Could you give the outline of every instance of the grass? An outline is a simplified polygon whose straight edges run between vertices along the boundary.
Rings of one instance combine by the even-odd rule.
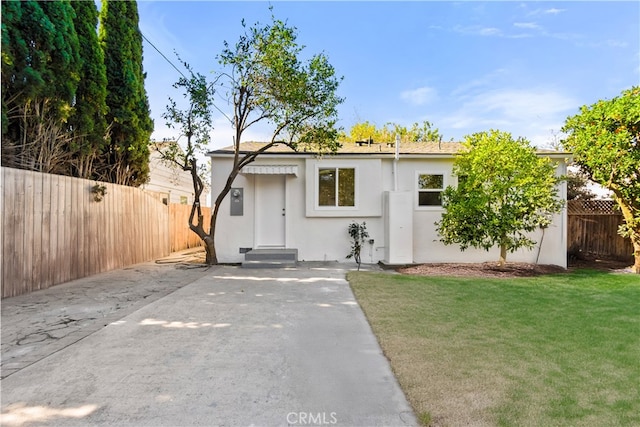
[[[571,273],[519,279],[489,279],[409,276],[384,273],[350,272],[347,278],[416,414],[425,414],[423,425],[570,426],[625,426],[640,425],[640,278],[636,275],[611,274],[587,270],[579,270]]]

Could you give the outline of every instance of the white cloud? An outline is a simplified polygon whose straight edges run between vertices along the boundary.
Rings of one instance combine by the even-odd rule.
[[[510,70],[503,68],[499,68],[487,74],[466,83],[462,84],[457,87],[452,91],[451,96],[456,97],[468,96],[471,91],[475,89],[484,87],[489,85],[497,81],[501,81],[508,77],[510,73]]]
[[[532,34],[523,33],[513,34],[506,32],[499,28],[494,27],[476,26],[458,26],[453,27],[453,31],[464,35],[486,37],[499,37],[516,39],[532,37]],[[523,30],[530,30],[532,29],[541,30],[542,28],[533,23],[515,23],[514,26]]]
[[[488,92],[476,97],[470,104],[480,110],[496,112],[507,117],[531,117],[552,115],[575,107],[576,103],[575,101],[556,92],[548,90],[526,90],[528,89],[514,90],[507,89]]]
[[[403,91],[400,95],[400,98],[410,104],[418,106],[430,103],[437,99],[437,93],[435,89],[428,87],[421,87],[416,89]]]
[[[566,11],[566,9],[551,8],[547,9],[535,9],[527,14],[531,16],[536,15],[542,15],[540,14],[547,15],[557,15],[561,13]]]
[[[453,31],[463,34],[469,35],[490,36],[502,36],[503,34],[501,30],[497,28],[493,27],[473,26],[462,26],[458,25],[453,28]]]
[[[541,28],[537,23],[533,22],[517,22],[512,25],[517,28],[528,29],[541,29]]]
[[[565,9],[550,8],[543,11],[544,14],[549,14],[556,15],[565,11],[567,10]]]
[[[612,39],[609,39],[597,42],[585,43],[578,43],[579,46],[585,46],[595,48],[602,48],[600,47],[609,48],[624,48],[628,46],[628,42]]]
[[[436,124],[442,123],[444,128],[448,128],[465,131],[465,134],[469,134],[494,128],[503,128],[509,125],[509,121],[502,119],[497,116],[483,116],[474,111],[463,106],[457,111],[452,114],[448,115]]]
[[[499,29],[494,27],[487,27],[479,29],[478,34],[482,35],[483,36],[490,36],[501,35],[502,33],[503,32]]]
[[[546,88],[535,89],[495,89],[475,92],[464,96],[454,97],[458,105],[448,114],[444,115],[437,124],[447,134],[446,129],[460,133],[454,137],[460,139],[464,135],[494,129],[511,132],[514,137],[524,137],[530,140],[535,146],[548,146],[553,131],[558,131],[567,116],[575,109],[579,102],[561,92]]]

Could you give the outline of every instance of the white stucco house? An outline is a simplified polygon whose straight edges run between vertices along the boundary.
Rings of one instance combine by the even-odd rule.
[[[434,224],[443,214],[439,193],[449,185],[457,186],[457,178],[452,172],[454,157],[462,145],[457,143],[402,143],[396,149],[395,144],[377,143],[345,143],[336,154],[319,156],[313,153],[296,152],[283,145],[275,146],[259,156],[256,161],[245,167],[234,181],[232,190],[222,203],[217,224],[216,245],[219,262],[242,262],[248,249],[279,248],[297,249],[299,261],[344,260],[351,248],[347,229],[351,222],[365,222],[370,239],[362,250],[362,262],[394,264],[498,261],[499,248],[489,251],[471,249],[461,252],[458,246],[440,243]],[[541,247],[509,254],[508,261],[526,262],[566,266],[566,210],[554,216],[552,224],[545,232]],[[209,152],[212,163],[212,195],[218,194],[232,169],[233,146]],[[546,151],[538,154],[550,157],[557,165],[557,175],[566,174],[566,153]],[[248,142],[241,144],[241,151],[250,152],[262,147],[262,143]],[[566,198],[566,188],[563,182],[559,192],[561,198]],[[542,232],[534,233],[534,240],[541,242]]]
[[[189,172],[184,171],[176,165],[170,164],[162,160],[161,156],[158,150],[165,150],[168,146],[177,144],[173,141],[163,141],[161,142],[153,142],[150,151],[149,168],[150,166],[149,181],[141,186],[142,189],[156,193],[158,193],[165,204],[177,204],[192,205],[194,198],[194,190],[191,176]],[[200,198],[202,206],[207,206],[208,193],[204,191]]]

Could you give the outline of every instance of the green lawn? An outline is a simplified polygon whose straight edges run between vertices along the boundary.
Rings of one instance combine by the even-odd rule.
[[[572,273],[517,279],[488,279],[408,276],[385,273],[350,272],[348,279],[406,395],[418,415],[432,425],[569,426],[640,426],[640,276],[581,270]]]

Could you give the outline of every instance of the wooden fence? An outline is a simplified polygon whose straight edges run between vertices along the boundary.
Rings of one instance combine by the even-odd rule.
[[[618,229],[624,222],[623,216],[617,208],[615,202],[610,200],[595,200],[589,201],[573,200],[568,202],[567,208],[568,218],[568,230],[567,234],[568,250],[570,254],[580,253],[594,255],[606,258],[621,259],[626,260],[632,258],[633,248],[630,239],[621,237],[618,233]]]
[[[191,205],[171,204],[169,207],[170,235],[170,243],[172,252],[190,248],[198,247],[202,246],[202,242],[198,235],[190,230],[188,221],[191,210]],[[207,207],[202,207],[202,213],[205,219],[205,230],[209,231],[209,220],[211,213],[211,208]],[[197,222],[197,218],[194,220]]]
[[[92,189],[97,183],[93,181],[2,167],[0,185],[2,217],[0,224],[2,259],[0,266],[2,298],[19,295],[68,281],[166,256],[171,252],[199,245],[197,236],[187,228],[189,206],[179,205],[166,206],[154,194],[135,188],[100,182],[107,190],[102,201],[95,201]]]

